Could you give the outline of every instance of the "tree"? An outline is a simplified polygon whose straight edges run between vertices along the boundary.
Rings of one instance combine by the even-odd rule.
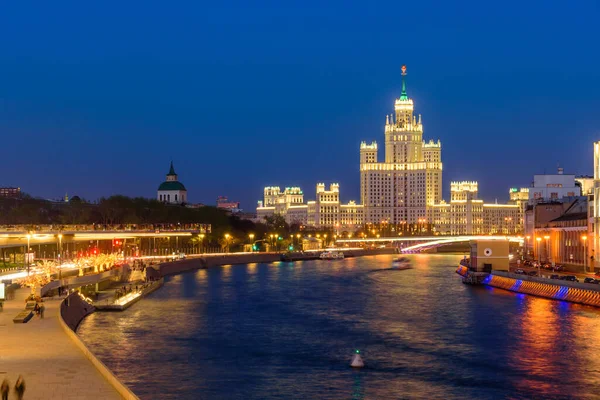
[[[38,268],[42,270],[48,282],[51,280],[51,276],[56,273],[57,273],[57,267],[55,262],[51,260],[42,260],[37,263]]]
[[[274,215],[265,217],[265,225],[267,226],[268,230],[284,232],[289,232],[289,226],[282,215],[274,214]]]

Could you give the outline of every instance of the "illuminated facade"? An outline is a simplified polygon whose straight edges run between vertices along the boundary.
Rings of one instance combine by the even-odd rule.
[[[263,222],[265,217],[276,215],[284,216],[288,224],[296,224],[320,228],[333,228],[340,231],[345,230],[354,231],[364,223],[364,215],[363,206],[352,201],[346,204],[341,204],[339,193],[339,184],[333,182],[327,191],[323,182],[316,185],[316,200],[309,201],[304,204],[303,192],[297,187],[287,188],[282,192],[279,187],[265,187],[264,192],[264,200],[260,202],[257,208],[257,219]]]
[[[539,202],[556,201],[566,198],[573,198],[581,195],[581,184],[576,183],[575,175],[563,173],[563,168],[558,168],[557,174],[534,175],[534,180],[533,185],[529,192],[529,204],[532,205]]]
[[[464,181],[462,182],[451,182],[451,195],[450,204],[443,201],[428,207],[428,219],[433,225],[435,232],[444,235],[516,234],[522,232],[522,206],[516,203],[508,204],[485,203],[478,198],[478,183],[474,181]]]
[[[384,132],[385,137],[384,162],[378,162],[378,147],[376,141],[369,144],[362,142],[360,148],[360,169],[361,201],[364,207],[365,222],[376,223],[385,222],[393,224],[417,223],[428,217],[428,210],[435,204],[441,201],[442,183],[441,142],[423,141],[423,127],[420,114],[418,118],[413,114],[414,108],[413,100],[408,98],[406,90],[406,67],[402,66],[402,90],[400,98],[395,101],[395,114],[387,115]]]

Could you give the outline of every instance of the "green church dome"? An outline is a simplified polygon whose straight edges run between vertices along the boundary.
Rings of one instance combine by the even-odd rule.
[[[161,183],[158,189],[160,191],[186,191],[185,187],[181,182],[177,181],[166,181],[162,183]]]

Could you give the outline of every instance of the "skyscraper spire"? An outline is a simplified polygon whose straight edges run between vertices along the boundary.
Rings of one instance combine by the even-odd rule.
[[[405,83],[406,69],[407,71],[406,65],[404,65],[401,67],[402,73],[402,90],[400,98],[400,100],[408,100],[408,98],[406,90],[406,81]]]

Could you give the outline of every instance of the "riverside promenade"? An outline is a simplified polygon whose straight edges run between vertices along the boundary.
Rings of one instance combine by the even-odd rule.
[[[45,314],[43,320],[35,315],[27,324],[13,324],[13,319],[25,306],[25,299],[31,291],[27,288],[16,290],[14,300],[4,301],[4,308],[0,315],[0,381],[6,377],[10,380],[11,390],[10,398],[14,398],[12,390],[19,374],[23,375],[26,384],[25,399],[122,399],[116,390],[102,375],[65,332],[58,319],[61,300],[48,300],[44,302]]]

